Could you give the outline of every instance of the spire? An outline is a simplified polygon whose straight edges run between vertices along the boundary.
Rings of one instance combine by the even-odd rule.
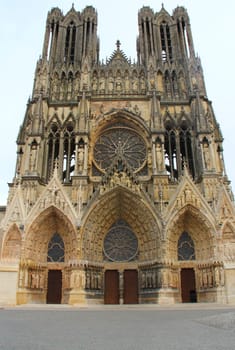
[[[117,51],[120,51],[120,47],[121,43],[118,39],[116,43],[117,49]]]

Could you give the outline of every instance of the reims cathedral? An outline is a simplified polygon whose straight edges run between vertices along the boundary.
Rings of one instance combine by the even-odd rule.
[[[233,197],[225,171],[223,157],[223,138],[210,101],[207,96],[200,59],[195,54],[189,17],[185,8],[179,6],[170,14],[162,7],[157,13],[147,6],[139,10],[138,19],[137,57],[135,61],[128,59],[118,39],[107,61],[102,61],[99,56],[99,39],[97,35],[97,12],[91,5],[78,12],[73,6],[65,16],[59,8],[52,8],[47,17],[42,54],[36,65],[33,89],[17,139],[17,153],[15,173],[9,188],[9,195],[6,207],[1,207],[0,216],[1,249],[0,254],[0,303],[11,305],[32,303],[95,304],[135,304],[142,303],[165,304],[187,302],[235,303],[235,217]]]

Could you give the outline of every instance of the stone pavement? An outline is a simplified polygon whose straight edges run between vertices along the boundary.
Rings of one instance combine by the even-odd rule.
[[[74,307],[62,305],[30,305],[15,307],[1,307],[0,312],[0,350],[6,350],[102,350],[180,350],[213,350],[235,350],[235,306],[227,305],[203,304],[178,304],[169,306],[149,305],[135,305]]]

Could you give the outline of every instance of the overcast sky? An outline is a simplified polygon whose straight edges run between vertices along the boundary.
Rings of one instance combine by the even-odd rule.
[[[8,1],[0,0],[0,11],[1,15],[0,28],[0,61],[1,73],[0,96],[1,101],[0,120],[0,204],[6,204],[8,189],[7,183],[12,181],[14,174],[16,155],[16,140],[19,128],[23,120],[27,101],[32,91],[35,66],[42,49],[47,13],[52,7],[59,7],[65,15],[70,9],[73,3],[66,0],[42,0],[38,1],[26,0],[12,0]],[[224,139],[224,156],[228,177],[232,182],[233,189],[235,189],[235,113],[232,105],[235,101],[235,90],[234,86],[235,78],[234,64],[235,58],[235,0],[230,0],[164,0],[164,8],[171,14],[174,8],[179,5],[185,7],[189,13],[194,42],[195,50],[201,58],[207,90],[208,98],[212,101],[214,110],[217,120],[220,124]],[[92,5],[98,10],[98,34],[100,38],[100,58],[109,57],[115,48],[115,43],[118,38],[121,42],[121,48],[129,58],[136,58],[136,38],[138,33],[137,20],[138,10],[143,6],[149,6],[156,12],[160,11],[162,1],[138,0],[82,0],[74,1],[75,10],[80,11],[88,5]]]

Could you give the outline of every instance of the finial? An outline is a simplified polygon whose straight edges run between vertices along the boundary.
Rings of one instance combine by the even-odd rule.
[[[164,3],[160,4],[162,5],[162,9],[164,9]]]
[[[121,43],[118,39],[116,43],[117,49],[119,52],[120,48]]]
[[[72,7],[74,10],[74,3],[72,3]]]

